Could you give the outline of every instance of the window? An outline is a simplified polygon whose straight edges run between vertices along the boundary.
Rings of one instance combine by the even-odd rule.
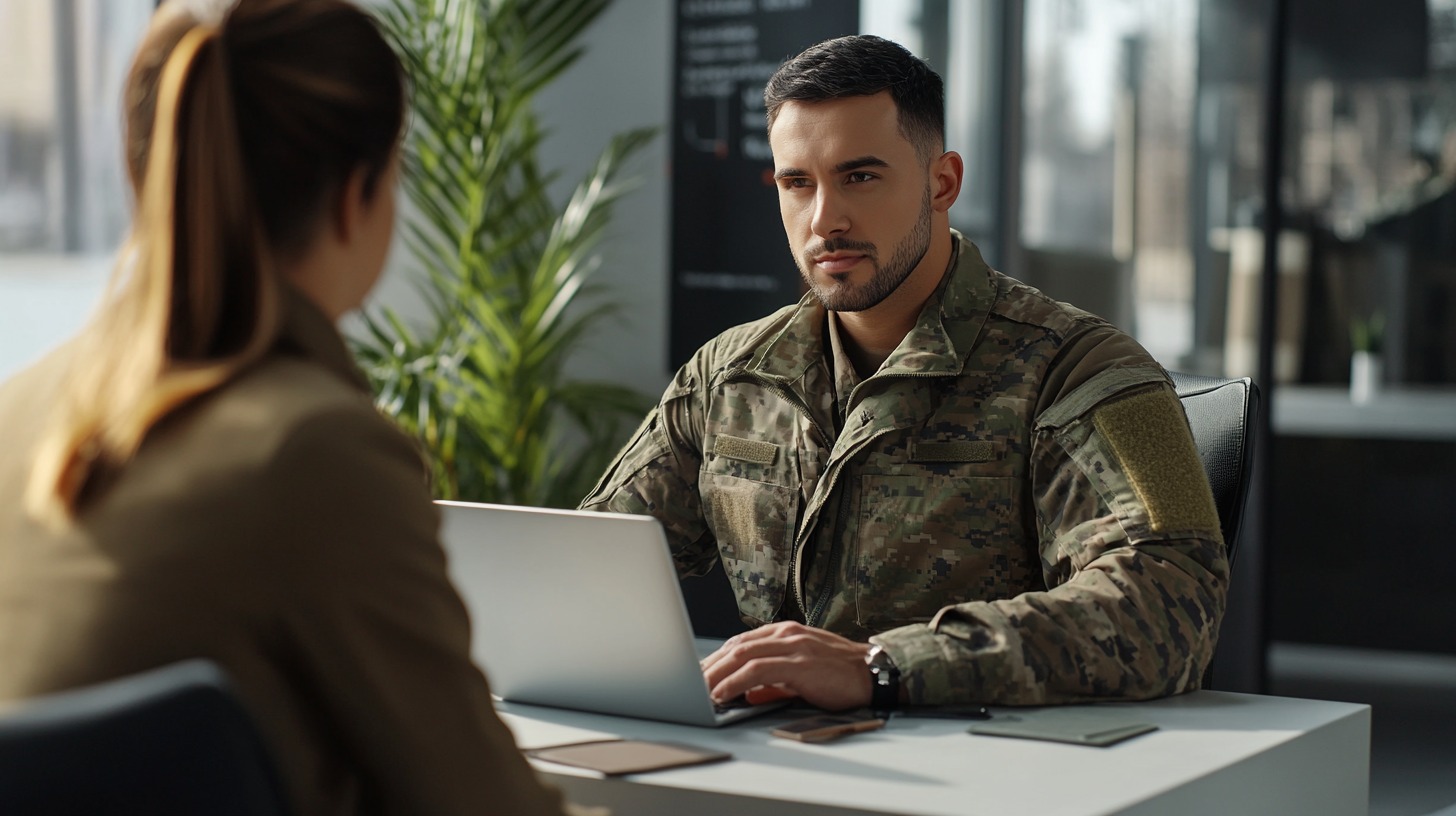
[[[108,252],[117,245],[128,219],[120,136],[120,92],[128,62],[152,11],[152,0],[54,0],[48,4],[29,0],[0,0],[0,54],[6,55],[5,83],[0,83],[0,252]]]
[[[1025,66],[1021,228],[1027,277],[1056,297],[1071,300],[1134,332],[1155,356],[1174,365],[1191,351],[1193,266],[1189,237],[1189,175],[1197,75],[1198,4],[1193,0],[1028,0],[1025,7]]]
[[[153,10],[153,0],[0,0],[0,181],[0,380],[5,378],[77,329],[96,300],[109,274],[110,257],[120,243],[130,216],[122,156],[120,98],[126,68]]]

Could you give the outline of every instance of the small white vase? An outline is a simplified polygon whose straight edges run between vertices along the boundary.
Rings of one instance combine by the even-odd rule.
[[[1351,356],[1350,379],[1350,396],[1353,403],[1368,403],[1378,395],[1382,388],[1384,376],[1383,358],[1380,354],[1366,351],[1354,351]]]

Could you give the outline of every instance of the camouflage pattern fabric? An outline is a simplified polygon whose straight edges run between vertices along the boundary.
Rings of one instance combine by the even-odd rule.
[[[1146,699],[1196,689],[1211,657],[1225,604],[1228,567],[1213,500],[1184,416],[1165,372],[1135,341],[1099,318],[1056,301],[988,267],[973,244],[957,235],[956,259],[915,326],[876,374],[859,382],[833,340],[833,322],[812,295],[763,319],[728,330],[703,348],[685,365],[582,507],[654,515],[664,523],[680,572],[695,575],[722,561],[746,623],[794,620],[884,645],[896,661],[913,705],[983,702],[1013,705],[1113,699]]]

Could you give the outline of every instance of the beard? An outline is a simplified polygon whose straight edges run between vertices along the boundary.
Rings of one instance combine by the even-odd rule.
[[[815,296],[827,310],[849,312],[866,311],[886,299],[914,271],[929,249],[931,237],[931,191],[927,185],[922,201],[920,212],[911,230],[895,248],[886,264],[880,264],[877,246],[871,243],[832,238],[817,246],[807,249],[797,260],[801,274]],[[817,255],[846,250],[864,253],[874,270],[870,279],[861,285],[854,285],[845,279],[819,283],[812,277],[813,259]]]

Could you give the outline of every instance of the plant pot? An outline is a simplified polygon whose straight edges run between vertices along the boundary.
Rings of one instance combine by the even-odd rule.
[[[1384,375],[1383,357],[1379,354],[1365,351],[1352,352],[1350,372],[1350,396],[1353,403],[1369,403],[1382,391]]]

